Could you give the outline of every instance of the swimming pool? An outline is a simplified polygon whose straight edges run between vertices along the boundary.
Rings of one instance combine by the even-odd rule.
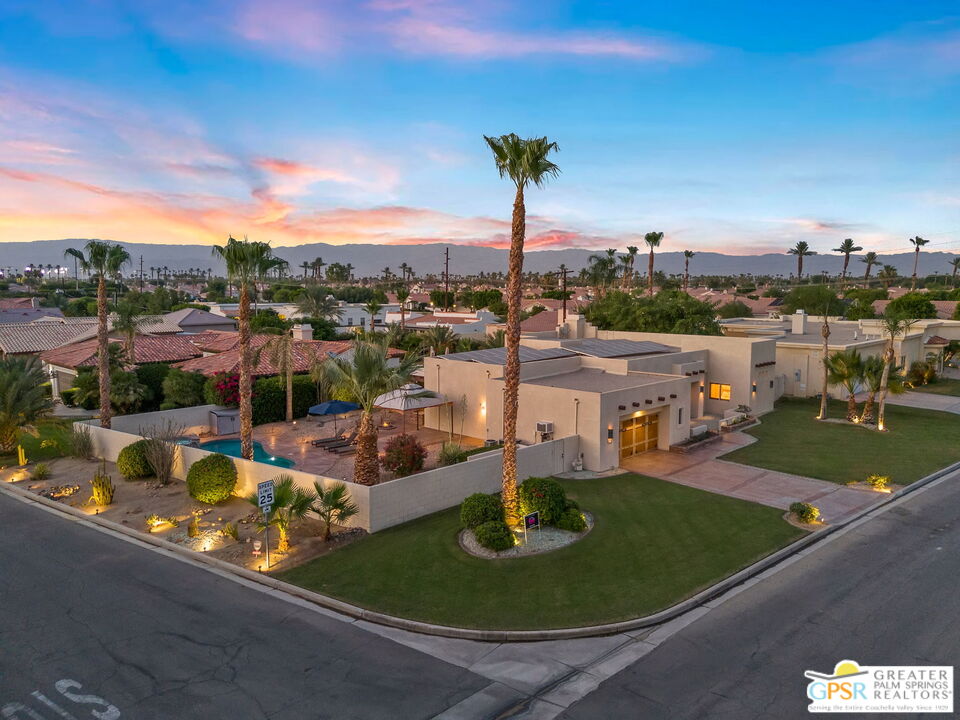
[[[210,441],[201,445],[200,448],[208,451],[220,453],[234,457],[242,457],[241,452],[241,443],[239,439],[224,439]],[[284,457],[271,455],[265,450],[260,442],[254,442],[254,461],[286,468],[290,468],[294,466],[296,462]]]

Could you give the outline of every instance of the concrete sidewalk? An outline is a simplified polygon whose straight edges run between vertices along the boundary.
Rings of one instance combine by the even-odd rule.
[[[960,397],[919,392],[906,392],[898,395],[888,395],[886,400],[888,404],[960,414]],[[861,393],[857,397],[860,402],[866,399],[866,395]]]
[[[622,461],[622,466],[627,470],[707,491],[738,498],[786,510],[791,503],[799,501],[812,503],[821,510],[822,519],[830,523],[837,523],[884,499],[885,495],[868,490],[840,485],[826,481],[720,460],[719,456],[756,441],[753,437],[740,433],[730,433],[722,436],[722,441],[687,454],[662,451],[648,452]]]

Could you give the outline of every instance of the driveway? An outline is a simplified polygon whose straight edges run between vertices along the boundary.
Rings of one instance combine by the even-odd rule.
[[[913,392],[907,392],[897,395],[888,395],[886,402],[890,404],[960,414],[960,397],[947,395],[940,395],[931,393]],[[862,394],[857,397],[862,401],[866,396]]]
[[[752,436],[737,432],[723,435],[721,441],[687,454],[657,450],[639,455],[622,461],[622,467],[630,471],[707,491],[738,498],[786,510],[791,503],[799,501],[812,503],[820,509],[822,519],[831,523],[836,523],[883,499],[883,495],[864,489],[842,486],[826,481],[739,464],[718,459],[722,455],[756,441]]]

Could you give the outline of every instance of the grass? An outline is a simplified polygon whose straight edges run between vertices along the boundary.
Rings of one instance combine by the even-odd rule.
[[[595,516],[595,528],[578,543],[542,555],[490,561],[468,555],[458,546],[459,508],[454,508],[371,535],[332,553],[280,574],[281,579],[374,610],[423,621],[469,628],[506,629],[558,628],[627,620],[668,607],[797,539],[803,532],[785,522],[779,510],[638,475],[630,474],[601,479],[562,482],[569,495]]]
[[[72,421],[51,418],[37,422],[38,436],[36,437],[25,432],[21,432],[19,442],[24,448],[29,462],[46,461],[69,454],[71,433]],[[8,465],[17,463],[17,454],[0,456],[0,465]]]
[[[960,460],[960,417],[953,414],[886,404],[886,432],[880,433],[866,428],[815,421],[820,401],[812,399],[783,399],[777,403],[775,411],[764,416],[760,425],[744,431],[757,438],[758,442],[723,456],[724,460],[841,483],[863,480],[872,473],[889,476],[893,483],[903,485],[911,483],[937,470]],[[844,418],[846,402],[833,401],[829,407],[828,417]]]
[[[960,380],[945,378],[939,378],[935,383],[924,385],[920,385],[911,389],[912,392],[917,392],[953,396],[960,396]]]

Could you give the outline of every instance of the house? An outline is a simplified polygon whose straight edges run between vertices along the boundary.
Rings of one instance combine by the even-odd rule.
[[[167,313],[163,316],[166,321],[177,325],[182,333],[198,333],[206,331],[231,331],[236,329],[236,323],[233,319],[194,308],[183,308],[183,309]]]
[[[369,327],[370,316],[366,309],[366,303],[348,303],[341,301],[337,303],[340,310],[340,316],[332,320],[339,328]],[[304,317],[296,303],[267,303],[261,302],[256,305],[256,309],[272,309],[283,319],[295,319]],[[211,313],[225,317],[236,318],[240,306],[236,303],[215,303],[210,305]],[[400,305],[396,303],[385,303],[375,315],[375,325],[384,325],[387,313],[399,312]]]
[[[771,411],[779,390],[774,380],[775,340],[769,339],[600,331],[577,315],[569,315],[566,323],[554,331],[554,337],[524,337],[520,343],[521,376],[518,407],[518,440],[529,443],[573,435],[579,436],[583,467],[599,471],[617,467],[623,459],[654,449],[668,449],[686,441],[704,425],[715,427],[748,411],[757,415]],[[425,426],[441,430],[454,430],[479,439],[498,441],[502,436],[504,347],[424,358],[424,387],[448,398],[460,398],[455,410],[434,408],[425,410]]]
[[[91,332],[96,333],[96,318],[83,318],[91,322],[66,322],[73,319],[66,319],[62,322],[36,322],[7,324],[0,326],[0,356],[25,355],[35,355],[90,336]]]
[[[486,337],[490,325],[498,321],[498,316],[484,309],[472,312],[436,311],[431,313],[409,312],[405,313],[404,322],[404,327],[414,330],[424,330],[438,326],[450,328],[453,333],[459,337],[482,338]],[[387,324],[395,323],[399,324],[401,320],[400,311],[386,313],[385,320]]]

